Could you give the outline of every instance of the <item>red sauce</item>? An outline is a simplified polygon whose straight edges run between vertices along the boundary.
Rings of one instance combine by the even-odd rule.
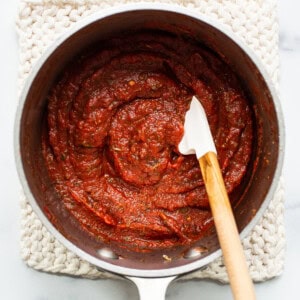
[[[194,155],[184,156],[180,154],[177,147],[182,137],[184,118],[193,94],[198,97],[205,109],[216,145],[219,160],[228,192],[232,192],[242,182],[251,155],[253,135],[251,109],[236,77],[228,66],[215,54],[201,46],[172,35],[144,32],[112,39],[74,61],[63,73],[62,77],[52,90],[49,97],[47,130],[43,138],[43,153],[49,173],[64,206],[77,221],[79,226],[96,238],[106,242],[117,243],[123,247],[139,252],[163,249],[192,243],[201,238],[213,224],[206,193],[197,160]]]

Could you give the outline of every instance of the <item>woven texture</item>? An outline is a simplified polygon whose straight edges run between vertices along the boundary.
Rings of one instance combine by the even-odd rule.
[[[236,35],[254,51],[264,64],[276,87],[278,86],[278,27],[275,0],[259,0],[255,1],[239,0],[196,0],[192,1],[182,0],[162,0],[160,1],[144,1],[167,3],[184,6],[198,12],[220,23]],[[111,6],[129,3],[136,3],[140,1],[60,0],[32,1],[21,1],[17,25],[19,34],[20,54],[19,88],[21,89],[36,60],[40,57],[44,50],[61,34],[81,19],[93,13]],[[24,196],[21,200],[22,231],[21,236],[21,253],[24,260],[30,267],[48,272],[61,273],[92,278],[101,278],[114,277],[109,273],[100,271],[68,250],[51,235],[36,216]],[[274,197],[264,215],[252,231],[243,241],[244,249],[252,278],[256,281],[262,281],[279,275],[283,271],[285,247],[284,210],[284,198],[283,185],[281,180]],[[197,278],[212,278],[226,283],[228,279],[222,258],[218,258],[204,269],[192,273],[183,277],[184,279]]]

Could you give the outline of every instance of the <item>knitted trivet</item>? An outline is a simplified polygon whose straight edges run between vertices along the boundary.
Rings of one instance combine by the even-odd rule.
[[[162,0],[157,2],[170,3],[187,7],[223,24],[226,28],[239,36],[242,41],[250,46],[262,61],[271,76],[276,87],[278,86],[278,28],[276,10],[276,0],[258,0],[254,1],[242,0],[173,0]],[[120,5],[130,2],[136,3],[140,1],[65,0],[38,0],[34,1],[21,1],[19,16],[17,23],[19,32],[20,54],[20,70],[19,75],[21,88],[35,61],[39,58],[46,47],[50,45],[52,41],[82,18],[95,12],[113,5]],[[30,267],[40,270],[56,273],[61,273],[92,278],[106,278],[113,275],[101,271],[79,258],[63,246],[49,233],[36,216],[24,196],[21,202],[22,218],[21,249],[22,257]],[[243,243],[252,278],[256,281],[262,281],[280,274],[283,270],[285,243],[285,232],[283,222],[284,207],[283,200],[283,186],[281,181],[273,199],[261,220],[254,228],[248,237],[244,239]],[[228,280],[222,258],[220,258],[210,264],[206,269],[192,273],[184,278],[209,278],[227,282]]]

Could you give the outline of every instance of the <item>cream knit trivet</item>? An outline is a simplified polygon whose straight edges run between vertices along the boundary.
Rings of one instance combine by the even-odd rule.
[[[276,87],[278,87],[278,27],[275,0],[197,0],[192,1],[182,0],[171,1],[165,0],[152,2],[171,3],[189,8],[223,24],[226,28],[235,34],[254,51],[264,64]],[[19,85],[21,89],[34,63],[41,55],[47,46],[61,34],[71,27],[80,19],[107,7],[141,1],[60,0],[37,0],[33,1],[21,1],[18,21],[17,22],[19,35],[20,55]],[[106,278],[113,275],[99,270],[81,259],[61,245],[47,230],[33,212],[24,196],[21,201],[22,230],[21,235],[21,253],[24,260],[30,267],[48,272],[61,273],[92,278]],[[242,241],[252,277],[256,281],[262,281],[281,274],[284,262],[285,242],[285,231],[283,222],[284,208],[283,186],[281,180],[274,197],[264,215],[249,235]],[[183,278],[210,278],[225,282],[229,281],[221,258],[216,260],[203,270],[194,272]]]

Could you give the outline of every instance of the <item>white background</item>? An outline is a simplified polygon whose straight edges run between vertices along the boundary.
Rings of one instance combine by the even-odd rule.
[[[15,26],[18,4],[18,0],[0,1],[0,168],[0,299],[25,300],[105,299],[110,300],[125,299],[138,300],[137,290],[131,283],[123,281],[101,280],[89,280],[53,275],[35,271],[25,266],[19,255],[20,214],[19,203],[19,183],[14,163],[13,148],[13,125],[17,99],[16,91],[17,81],[18,51],[17,37]],[[280,89],[286,125],[286,153],[284,170],[286,185],[286,221],[287,241],[286,264],[284,274],[280,277],[255,286],[258,299],[299,299],[300,243],[300,192],[299,171],[300,137],[299,130],[300,110],[300,20],[300,1],[292,0],[279,0],[281,79]],[[231,299],[230,288],[210,281],[190,281],[182,283],[172,283],[167,292],[167,299],[171,300],[188,299]]]

